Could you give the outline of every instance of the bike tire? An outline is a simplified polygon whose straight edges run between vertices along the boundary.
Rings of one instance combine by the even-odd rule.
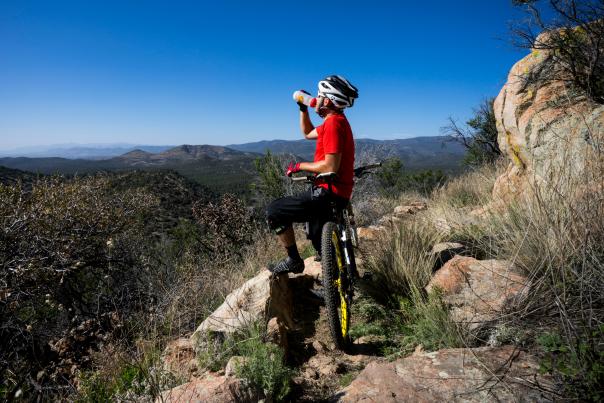
[[[323,226],[322,233],[322,241],[321,245],[322,253],[322,266],[325,303],[328,323],[331,335],[337,349],[346,350],[350,344],[350,302],[346,294],[346,290],[342,287],[341,274],[346,271],[343,249],[343,245],[338,241],[339,237],[338,226],[333,222],[328,222]]]

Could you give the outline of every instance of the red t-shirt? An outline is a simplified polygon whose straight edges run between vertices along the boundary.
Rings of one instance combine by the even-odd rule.
[[[346,199],[350,199],[353,187],[353,175],[355,148],[351,128],[344,114],[336,114],[328,117],[322,125],[316,128],[318,136],[316,146],[314,162],[324,160],[326,154],[341,154],[341,161],[336,180],[332,186],[332,189],[335,194]],[[320,184],[321,187],[328,188],[328,184]]]

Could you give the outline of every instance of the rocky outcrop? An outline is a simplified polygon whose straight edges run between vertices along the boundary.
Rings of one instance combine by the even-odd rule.
[[[533,358],[510,345],[498,348],[448,349],[428,353],[420,352],[391,363],[371,362],[350,385],[335,395],[333,400],[345,402],[480,402],[491,401],[530,402],[550,401],[552,397],[547,391],[552,390],[552,383],[550,378],[538,374],[539,365]]]
[[[427,204],[422,201],[415,201],[408,204],[396,206],[393,211],[393,212],[382,217],[378,221],[378,225],[371,225],[367,227],[358,227],[357,232],[358,238],[361,240],[372,241],[376,241],[383,235],[392,229],[392,227],[400,223],[407,217],[418,213],[419,212],[427,209]]]
[[[240,379],[230,376],[223,375],[221,376],[206,376],[202,378],[195,378],[189,382],[162,393],[157,402],[168,403],[194,402],[213,403],[236,403],[257,402],[264,396],[259,396],[256,391]]]
[[[494,198],[506,204],[534,185],[540,187],[546,184],[562,191],[581,175],[589,162],[593,160],[595,151],[603,146],[604,134],[604,105],[593,104],[584,97],[578,96],[561,81],[542,80],[542,76],[552,62],[551,56],[547,51],[533,50],[531,54],[518,61],[509,72],[508,79],[495,101],[494,108],[498,133],[498,142],[501,150],[512,161],[505,173],[498,178],[493,190]]]
[[[425,291],[430,292],[437,288],[442,292],[443,300],[451,306],[451,317],[454,321],[471,330],[477,329],[497,318],[506,309],[511,309],[528,293],[528,280],[519,273],[511,262],[499,260],[480,260],[470,257],[456,256],[437,271],[427,286]]]
[[[197,348],[204,334],[210,333],[214,334],[218,333],[224,335],[230,334],[259,320],[269,320],[275,316],[283,326],[293,328],[292,294],[289,283],[290,279],[287,274],[274,276],[267,270],[263,271],[227,296],[223,304],[202,322],[191,337],[193,346]]]

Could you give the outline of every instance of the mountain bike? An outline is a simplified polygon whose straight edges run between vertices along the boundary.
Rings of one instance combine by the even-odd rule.
[[[343,208],[338,208],[334,200],[330,202],[331,213],[329,219],[322,227],[321,240],[321,260],[323,279],[323,290],[328,322],[332,338],[337,348],[344,351],[351,345],[350,334],[351,307],[354,295],[354,285],[359,276],[357,270],[354,251],[358,244],[358,239],[352,206],[350,202]],[[292,178],[293,182],[303,182],[313,185],[325,182],[328,186],[328,192],[332,194],[332,185],[337,175],[333,172]],[[354,168],[354,175],[357,179],[369,173],[371,169],[379,167],[381,163]]]

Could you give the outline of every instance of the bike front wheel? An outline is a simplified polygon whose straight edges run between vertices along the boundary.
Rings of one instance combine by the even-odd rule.
[[[348,276],[346,272],[346,262],[342,244],[339,239],[339,233],[338,226],[333,222],[328,222],[323,226],[322,233],[322,265],[324,292],[327,317],[331,335],[337,349],[344,350],[349,346],[350,342],[349,328],[350,326],[350,299],[347,294],[348,280]]]

